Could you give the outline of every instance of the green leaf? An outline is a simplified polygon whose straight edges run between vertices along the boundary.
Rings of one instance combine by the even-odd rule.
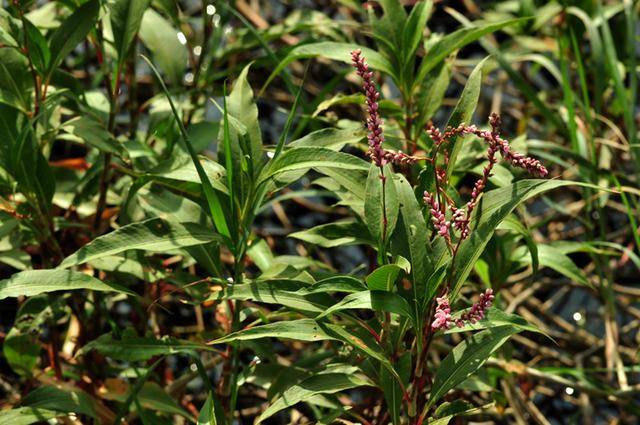
[[[79,116],[67,121],[62,125],[62,129],[78,137],[88,144],[101,150],[102,152],[111,153],[122,157],[124,153],[122,145],[114,139],[112,135],[105,128],[105,127],[96,121],[86,116]]]
[[[387,57],[401,63],[402,61],[402,52],[403,42],[402,40],[403,30],[407,25],[407,15],[403,6],[396,0],[380,0],[379,2],[383,12],[381,17],[378,18],[371,8],[369,8],[369,16],[374,37],[377,41],[379,50],[383,51]]]
[[[365,191],[364,210],[365,208],[365,221],[370,233],[374,239],[378,241],[380,247],[386,244],[394,230],[398,217],[399,205],[394,180],[394,173],[389,165],[384,165],[384,178],[381,178],[381,173],[379,168],[375,164],[371,164],[369,170]]]
[[[40,369],[36,369],[41,349],[41,344],[39,340],[40,328],[45,324],[55,305],[50,303],[48,297],[44,296],[36,296],[27,299],[21,304],[15,316],[14,325],[5,337],[2,347],[3,353],[9,366],[17,373],[24,376],[30,377]]]
[[[506,313],[503,311],[496,308],[489,308],[484,318],[472,324],[468,323],[461,327],[454,327],[444,332],[447,334],[469,331],[474,331],[504,326],[511,326],[519,329],[522,331],[528,331],[538,333],[543,333],[540,329],[530,323],[519,315]],[[458,318],[463,313],[468,311],[468,309],[456,312],[453,316],[454,319]]]
[[[538,250],[536,242],[534,241],[530,231],[525,226],[517,217],[511,214],[502,221],[498,227],[498,229],[510,230],[522,236],[525,240],[527,246],[529,250],[531,263],[532,264],[533,274],[537,273],[539,266]]]
[[[355,328],[349,329],[343,325],[336,325],[328,323],[319,323],[327,336],[331,339],[336,339],[342,341],[360,351],[365,355],[370,358],[378,361],[384,369],[390,373],[397,382],[402,382],[401,378],[391,363],[387,355],[381,346],[376,341],[370,333],[362,328]]]
[[[337,339],[328,335],[319,325],[314,319],[298,319],[284,322],[277,322],[245,329],[225,336],[209,342],[209,344],[215,344],[226,343],[234,341],[259,339],[272,337],[308,341],[316,341]]]
[[[222,425],[227,424],[223,414],[221,406],[219,404],[212,394],[213,393],[209,393],[208,397],[199,414],[197,420],[197,425]]]
[[[549,122],[550,122],[564,134],[566,134],[566,128],[563,122],[556,113],[549,108],[538,94],[537,90],[513,68],[509,60],[500,49],[496,47],[491,43],[481,38],[479,42],[485,50],[492,55],[508,75],[514,84],[535,106]],[[451,9],[448,12],[457,20],[462,23],[468,28],[475,28],[472,23],[462,14]]]
[[[123,64],[142,22],[144,12],[149,6],[150,0],[116,0],[110,4],[110,16],[114,39],[114,43],[119,63]]]
[[[360,244],[375,244],[369,239],[367,229],[358,222],[351,220],[320,225],[309,229],[289,234],[288,236],[294,238],[298,239],[323,247],[328,248]]]
[[[180,43],[177,36],[178,30],[173,27],[165,18],[152,9],[147,9],[144,13],[140,27],[139,34],[142,41],[145,45],[152,53],[154,59],[158,66],[165,74],[171,83],[176,85],[180,85],[183,79],[184,73],[188,58],[188,53],[185,46]]]
[[[409,318],[413,317],[410,307],[404,298],[395,293],[384,291],[363,291],[347,295],[343,300],[327,309],[315,319],[317,319],[339,311],[351,309],[368,309],[376,311],[381,311],[394,313]]]
[[[170,105],[175,120],[178,125],[183,141],[187,149],[201,181],[203,191],[209,207],[210,215],[218,232],[224,237],[229,238],[230,234],[229,229],[222,205],[218,196],[214,190],[211,182],[198,158],[181,118],[172,100],[168,90],[157,70],[154,66],[146,57],[142,56],[152,70],[158,81]]]
[[[301,45],[292,49],[271,74],[261,89],[262,92],[269,84],[287,65],[296,60],[313,57],[321,57],[339,61],[351,64],[351,52],[357,49],[361,50],[370,67],[391,75],[393,74],[393,70],[392,66],[382,55],[371,49],[354,44],[333,42],[321,42]]]
[[[68,391],[52,386],[44,386],[35,389],[31,392],[22,400],[22,404],[33,408],[50,410],[67,413],[74,413],[86,415],[98,420],[98,416],[96,402],[92,397],[85,393],[80,391]]]
[[[28,425],[45,422],[58,417],[64,416],[64,414],[56,411],[41,408],[29,407],[21,407],[17,408],[0,411],[0,423],[9,425]]]
[[[403,64],[410,62],[415,56],[416,50],[424,36],[424,30],[433,6],[432,1],[423,1],[416,4],[412,9],[402,29],[402,56]]]
[[[229,96],[226,98],[226,109],[229,115],[239,121],[244,127],[248,141],[248,145],[239,141],[241,135],[235,134],[237,142],[242,149],[243,154],[250,158],[252,165],[252,176],[257,175],[260,171],[264,162],[262,138],[258,117],[258,109],[254,99],[253,92],[248,82],[247,77],[250,65],[247,65],[242,71],[238,77]],[[235,169],[239,170],[242,168],[238,167]]]
[[[315,118],[323,112],[326,111],[334,106],[341,105],[362,105],[365,101],[365,97],[363,93],[357,93],[349,94],[339,93],[328,98],[317,104],[316,108],[312,114],[312,118]]]
[[[469,376],[480,368],[492,354],[513,334],[520,332],[520,328],[512,326],[501,326],[499,327],[491,328],[474,335],[458,344],[442,362],[436,372],[427,407],[433,406],[436,402],[451,389],[465,380]]]
[[[22,21],[28,40],[28,53],[34,67],[38,71],[41,76],[45,73],[49,65],[51,58],[51,53],[46,40],[40,31],[31,21],[24,17]]]
[[[299,291],[301,293],[332,292],[345,292],[349,293],[358,292],[366,289],[361,280],[355,277],[346,275],[337,275],[319,281]]]
[[[30,82],[27,59],[15,49],[7,48],[2,48],[0,51],[0,104],[5,104],[24,112],[29,111],[32,106],[30,100],[31,82]],[[0,115],[0,124],[5,125],[2,121],[8,114],[4,109]]]
[[[430,418],[426,425],[448,425],[453,418],[459,416],[463,416],[477,414],[481,413],[491,407],[495,403],[491,403],[483,406],[475,407],[468,403],[462,400],[457,400],[451,403],[445,402],[436,409],[435,414],[438,418],[436,419]]]
[[[362,386],[372,386],[370,382],[356,375],[336,373],[324,373],[319,375],[313,376],[297,384],[290,387],[277,399],[256,419],[255,423],[258,424],[282,410],[292,406],[298,403],[306,401],[320,394],[333,394],[345,390]]]
[[[198,350],[202,350],[211,351],[211,348],[204,344],[196,342],[167,337],[162,338],[140,337],[126,333],[121,339],[115,339],[111,333],[107,333],[95,339],[87,344],[79,351],[77,355],[84,355],[90,351],[94,350],[111,359],[130,362],[145,361],[157,356],[164,356],[176,354],[190,354]]]
[[[29,376],[35,369],[38,361],[41,348],[37,339],[34,335],[27,333],[22,333],[14,327],[6,335],[2,346],[3,354],[7,362],[16,373]]]
[[[0,281],[0,299],[11,297],[26,296],[31,296],[43,293],[58,291],[66,291],[80,289],[88,289],[98,291],[111,291],[132,294],[134,294],[127,289],[117,285],[104,282],[83,273],[59,269],[42,269],[40,270],[30,270],[17,273],[7,279]]]
[[[59,268],[66,268],[99,258],[112,255],[129,250],[135,249],[153,252],[160,252],[197,245],[219,240],[219,236],[207,228],[193,223],[178,223],[158,218],[152,218],[147,220],[127,225],[93,240],[68,257],[60,264]]]
[[[343,129],[329,128],[325,128],[320,130],[314,131],[301,138],[291,142],[287,145],[290,147],[322,147],[338,151],[348,144],[355,144],[362,140],[364,136],[363,132],[359,130],[355,130],[351,128]]]
[[[418,290],[424,287],[428,279],[432,272],[433,266],[431,258],[428,253],[431,251],[431,243],[429,239],[429,235],[422,211],[413,189],[404,176],[398,175],[395,180],[400,212],[402,218],[401,222],[408,248],[411,267],[411,275],[413,283],[414,293],[417,300],[420,296]]]
[[[168,186],[174,189],[183,190],[188,190],[180,182],[191,183],[201,185],[202,181],[195,165],[190,156],[178,155],[163,162],[152,169],[142,177]],[[216,162],[202,156],[198,156],[197,159],[206,175],[213,188],[219,192],[226,193],[227,189],[223,182],[223,178],[225,174],[224,168]]]
[[[452,64],[448,61],[430,71],[422,82],[418,89],[416,96],[416,108],[418,115],[415,125],[421,132],[428,120],[432,118],[441,106],[447,89],[451,79],[451,72]]]
[[[455,127],[462,123],[469,123],[472,117],[478,102],[479,98],[484,66],[488,57],[479,62],[470,75],[457,103],[446,125]],[[450,176],[456,164],[456,159],[461,149],[465,139],[464,137],[453,137],[446,147],[449,149],[449,161],[447,169],[447,175]]]
[[[398,276],[403,270],[401,267],[395,264],[386,264],[377,268],[365,278],[367,285],[370,290],[391,291]]]
[[[94,27],[100,10],[100,2],[97,0],[89,0],[76,9],[52,34],[49,45],[51,54],[51,59],[46,80],[48,80],[50,76],[53,72],[71,52],[87,35]]]
[[[273,281],[260,281],[244,284],[229,285],[223,290],[209,297],[209,300],[231,299],[244,300],[251,300],[271,304],[277,304],[294,309],[316,313],[325,311],[331,303],[332,299],[321,294],[311,295],[304,295],[292,292],[300,288],[301,283],[297,282],[293,282],[293,287],[287,288],[282,286],[282,281],[275,280]]]
[[[481,198],[480,204],[472,216],[472,230],[469,238],[462,242],[455,260],[454,269],[454,275],[452,281],[452,299],[456,296],[460,288],[468,276],[477,260],[499,224],[519,205],[532,197],[549,190],[564,186],[575,185],[594,187],[594,186],[571,181],[555,180],[527,179],[513,184],[486,192]]]
[[[190,419],[192,421],[194,419],[187,411],[180,407],[174,399],[161,387],[157,383],[150,381],[146,381],[136,396],[137,399],[143,407],[173,415],[177,414]]]
[[[258,181],[263,182],[281,173],[297,170],[306,170],[314,167],[337,168],[345,170],[369,170],[369,164],[365,161],[352,155],[324,148],[316,147],[296,147],[286,150],[277,158],[271,162],[269,166],[264,169]]]
[[[539,263],[543,267],[548,267],[565,276],[575,282],[579,283],[588,287],[593,287],[580,268],[573,262],[569,256],[553,246],[545,244],[537,244],[537,251]],[[527,255],[523,255],[520,260],[526,263],[532,263],[531,256]]]
[[[416,81],[421,82],[430,70],[434,69],[438,64],[453,52],[470,43],[477,40],[483,36],[491,33],[510,25],[525,22],[531,18],[518,18],[483,25],[464,28],[458,30],[443,37],[426,52],[423,62],[421,63]]]

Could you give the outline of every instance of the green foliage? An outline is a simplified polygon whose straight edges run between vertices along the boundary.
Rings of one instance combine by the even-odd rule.
[[[599,411],[638,415],[634,289],[640,263],[638,250],[637,33],[638,2],[563,5],[537,2],[446,5],[431,1],[324,2],[319,10],[296,10],[283,18],[279,2],[178,2],[139,0],[80,1],[12,2],[0,12],[0,294],[3,311],[0,371],[3,397],[0,423],[25,424],[48,422],[169,424],[290,423],[445,424],[460,416],[520,424],[549,410],[538,406],[552,391],[574,401],[588,399]],[[523,178],[534,159],[539,157],[554,178]],[[381,125],[383,160],[371,158],[372,131]],[[370,68],[352,74],[353,51],[358,49]],[[367,113],[380,113],[383,123],[367,122],[358,106],[366,102]],[[493,119],[485,125],[490,112],[500,112],[503,128]],[[441,143],[435,128],[444,124],[445,141]]]

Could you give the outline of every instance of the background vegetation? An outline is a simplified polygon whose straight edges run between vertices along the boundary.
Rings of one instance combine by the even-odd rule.
[[[0,15],[0,275],[0,424],[63,423],[395,423],[637,423],[640,410],[638,351],[640,240],[638,217],[640,146],[638,139],[638,1],[620,1],[327,1],[3,0]],[[487,147],[478,132],[498,136],[488,117],[494,112],[502,116],[501,134],[514,151],[539,159],[550,174],[544,179],[513,166],[503,151],[478,199],[472,192],[487,163]],[[382,116],[387,164],[369,160],[365,120],[377,111]],[[493,306],[461,326],[431,326],[449,303],[453,321],[472,317],[481,295],[494,291]],[[452,223],[454,210],[477,198],[467,239]],[[464,124],[478,126],[439,145],[433,129]],[[359,48],[373,75],[354,72],[351,52]],[[381,92],[377,103],[362,91],[362,76]],[[424,204],[423,192],[430,193],[439,205]]]

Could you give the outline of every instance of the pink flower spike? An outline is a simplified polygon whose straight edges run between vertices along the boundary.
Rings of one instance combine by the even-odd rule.
[[[445,238],[449,243],[451,239],[449,231],[450,230],[451,222],[447,221],[444,213],[440,210],[440,206],[437,200],[429,192],[425,191],[423,195],[423,198],[426,205],[430,206],[430,211],[432,218],[432,222],[439,235]]]
[[[492,289],[487,289],[484,293],[480,295],[478,302],[474,303],[470,309],[466,312],[462,314],[460,318],[456,320],[456,325],[459,327],[463,327],[466,321],[468,323],[474,324],[485,317],[487,309],[490,308],[495,297]]]
[[[358,49],[351,52],[352,62],[357,74],[363,79],[363,90],[365,94],[368,112],[367,127],[369,133],[368,138],[369,147],[368,154],[372,161],[379,167],[381,167],[388,162],[385,158],[385,154],[382,145],[384,138],[382,127],[382,120],[379,114],[379,105],[378,103],[379,93],[372,79],[373,74],[369,69],[367,64],[360,50]]]
[[[448,329],[451,327],[452,322],[451,313],[451,309],[449,303],[447,295],[442,295],[444,296],[436,298],[437,305],[436,310],[434,316],[434,320],[431,326],[433,330]]]

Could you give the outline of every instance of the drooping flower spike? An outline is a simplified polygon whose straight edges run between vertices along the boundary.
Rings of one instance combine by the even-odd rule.
[[[457,327],[463,327],[466,323],[475,324],[486,316],[486,312],[491,306],[495,297],[492,289],[488,289],[481,294],[478,301],[466,312],[454,321]],[[436,308],[433,321],[430,327],[434,330],[446,330],[451,328],[453,323],[451,313],[451,309],[447,293],[436,299]]]
[[[470,234],[469,224],[472,213],[476,207],[480,197],[486,187],[488,180],[497,161],[496,153],[500,153],[503,159],[509,162],[514,166],[525,169],[531,174],[543,177],[548,176],[548,171],[540,161],[513,151],[508,141],[500,136],[501,118],[494,112],[489,118],[490,130],[480,130],[474,125],[461,124],[456,127],[448,127],[443,133],[432,125],[427,131],[435,146],[440,146],[454,136],[475,135],[483,140],[488,144],[487,153],[487,164],[483,169],[482,175],[475,183],[469,200],[463,209],[450,204],[451,214],[451,222],[454,228],[460,232],[460,240],[468,238]],[[430,208],[432,218],[438,234],[446,238],[449,243],[450,237],[447,228],[447,236],[444,235],[443,226],[446,222],[446,203],[434,215],[433,196],[425,192],[425,202]],[[440,187],[444,185],[446,173],[443,169],[436,168],[436,184]]]
[[[488,289],[483,293],[481,294],[478,301],[472,305],[472,307],[466,312],[462,314],[460,318],[456,320],[456,325],[461,328],[466,323],[474,324],[478,321],[484,318],[488,309],[492,304],[495,297],[492,289]]]

